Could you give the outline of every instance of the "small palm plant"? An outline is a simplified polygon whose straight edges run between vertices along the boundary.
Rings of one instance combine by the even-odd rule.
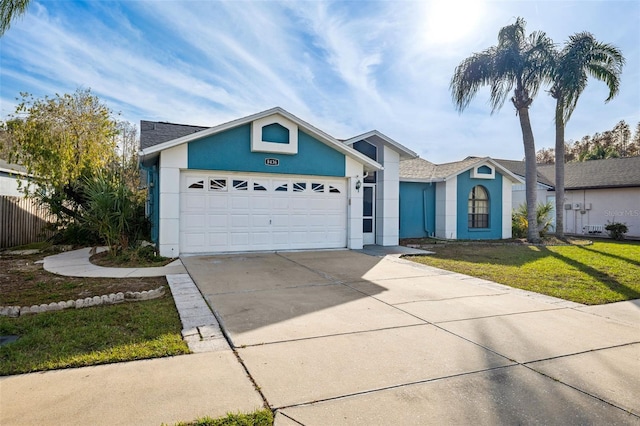
[[[104,242],[110,249],[110,255],[115,256],[123,250],[128,249],[130,245],[143,237],[147,228],[144,213],[144,207],[129,187],[122,183],[114,173],[106,172],[85,180],[84,193],[87,199],[85,210],[82,215],[82,223],[89,229],[97,233]]]
[[[553,205],[550,201],[546,203],[538,203],[536,210],[536,222],[538,234],[541,238],[545,237],[553,225],[552,211],[553,213]],[[512,235],[516,238],[522,238],[527,236],[528,232],[528,210],[526,204],[521,204],[512,214]]]

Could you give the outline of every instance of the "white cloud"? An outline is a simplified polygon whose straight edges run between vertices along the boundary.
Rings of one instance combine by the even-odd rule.
[[[606,86],[591,80],[567,128],[567,138],[579,139],[582,135],[606,130],[623,118],[633,127],[640,118],[640,51],[635,34],[640,3],[622,1],[577,3],[481,2],[480,16],[456,2],[439,1],[423,2],[170,2],[77,3],[59,2],[33,3],[29,13],[2,38],[1,113],[6,116],[16,105],[11,100],[22,90],[41,96],[72,91],[77,87],[89,87],[131,122],[146,119],[213,125],[279,105],[337,138],[346,138],[375,128],[435,162],[454,161],[469,155],[488,155],[505,158],[522,158],[521,133],[516,115],[508,102],[498,114],[490,115],[486,93],[481,91],[462,116],[455,112],[447,86],[454,68],[466,56],[495,44],[499,28],[524,15],[529,31],[544,29],[559,43],[573,32],[585,30],[622,48],[627,60],[620,96],[605,106]],[[553,145],[553,100],[541,90],[530,112],[538,148]]]

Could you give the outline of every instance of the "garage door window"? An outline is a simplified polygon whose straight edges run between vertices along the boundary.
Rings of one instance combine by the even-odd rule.
[[[187,185],[188,189],[204,189],[204,179],[194,178],[189,178],[187,181]]]
[[[320,192],[320,193],[324,192],[324,184],[318,183],[312,183],[311,187],[313,192]]]
[[[275,191],[282,192],[287,192],[288,190],[288,184],[286,183],[283,184],[278,186],[275,190]]]
[[[330,185],[329,188],[329,192],[332,193],[340,193],[340,190],[339,189],[335,187]]]
[[[233,180],[233,187],[235,190],[244,191],[248,190],[248,181],[244,180]]]
[[[306,182],[295,182],[297,183],[293,183],[293,192],[302,192],[306,190]]]
[[[215,178],[211,178],[209,181],[209,190],[214,191],[226,191],[227,189],[227,180],[225,179]]]
[[[253,186],[253,190],[256,191],[266,191],[266,187],[263,185],[257,182],[254,182]]]

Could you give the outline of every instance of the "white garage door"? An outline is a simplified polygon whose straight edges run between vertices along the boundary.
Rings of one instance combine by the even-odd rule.
[[[302,176],[297,177],[265,175],[220,174],[183,172],[181,176],[180,221],[180,253],[193,253],[268,250],[339,248],[347,247],[347,197],[346,179]]]

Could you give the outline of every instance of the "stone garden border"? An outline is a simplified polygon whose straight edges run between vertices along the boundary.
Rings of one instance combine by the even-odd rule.
[[[37,305],[20,307],[21,306],[0,306],[0,316],[5,316],[13,318],[19,317],[23,315],[35,314],[43,312],[58,311],[71,308],[77,309],[102,305],[111,305],[121,303],[127,301],[141,301],[159,298],[165,294],[165,288],[162,286],[156,289],[139,292],[130,292],[132,291],[114,293],[107,295],[89,297],[82,299],[63,301]]]

